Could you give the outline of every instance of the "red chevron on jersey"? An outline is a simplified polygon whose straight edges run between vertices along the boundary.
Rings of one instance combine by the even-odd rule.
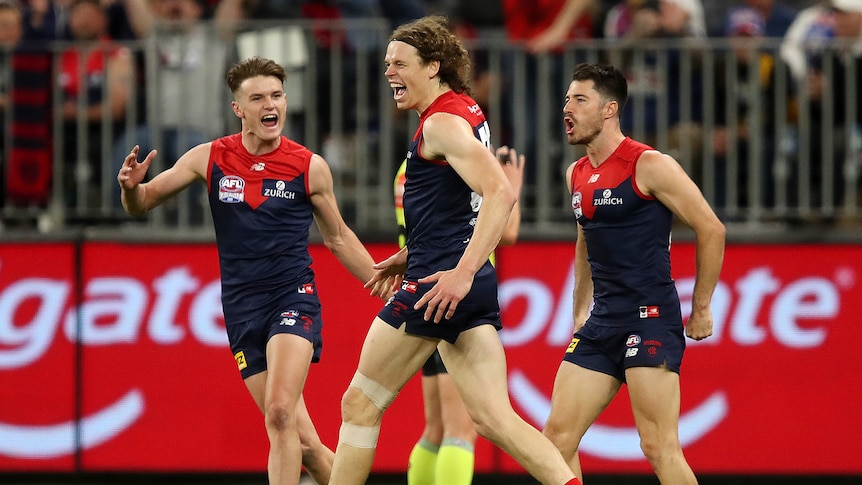
[[[635,182],[635,169],[637,161],[643,152],[653,148],[626,137],[612,154],[599,167],[593,167],[588,157],[584,156],[576,162],[571,178],[572,194],[572,208],[579,221],[585,218],[589,220],[594,220],[597,208],[608,208],[603,211],[610,215],[621,212],[632,190],[637,197],[650,201],[654,198],[643,194],[639,191]]]

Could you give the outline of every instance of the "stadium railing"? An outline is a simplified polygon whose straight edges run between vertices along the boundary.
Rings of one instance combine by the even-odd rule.
[[[629,100],[623,112],[624,132],[674,156],[696,181],[729,228],[731,237],[796,237],[820,239],[858,237],[861,222],[859,180],[862,163],[862,128],[858,87],[860,60],[846,44],[836,41],[815,46],[781,46],[781,38],[747,42],[724,39],[687,40],[642,40],[635,44],[602,39],[571,43],[560,53],[532,56],[520,45],[509,42],[502,31],[492,30],[464,40],[474,60],[474,94],[489,118],[493,145],[512,144],[528,156],[526,182],[521,198],[524,239],[574,238],[575,230],[563,177],[566,166],[584,153],[566,144],[561,109],[573,66],[579,62],[613,62],[629,77]],[[328,25],[301,21],[244,23],[226,38],[224,62],[203,61],[204,76],[217,82],[202,87],[193,77],[183,78],[185,66],[166,63],[157,36],[144,41],[119,43],[133,53],[135,72],[125,86],[129,100],[121,119],[111,119],[106,110],[100,121],[88,121],[84,115],[63,122],[64,94],[59,82],[62,53],[74,45],[65,41],[0,52],[2,56],[37,52],[33,66],[50,67],[35,82],[8,62],[0,74],[10,99],[3,112],[3,232],[26,231],[43,234],[74,230],[138,236],[209,238],[212,230],[203,190],[186,192],[140,221],[126,216],[116,198],[117,155],[137,141],[122,135],[145,125],[154,147],[164,154],[174,134],[182,140],[186,129],[200,126],[210,139],[239,129],[223,80],[225,65],[251,54],[274,58],[287,67],[288,124],[284,133],[324,156],[332,168],[336,193],[349,226],[367,239],[393,239],[392,180],[417,123],[416,114],[396,111],[384,73],[383,55],[390,27],[378,18]],[[77,67],[82,91],[111,100],[110,84],[92,85],[82,56]],[[180,120],[168,120],[161,100],[167,91],[178,97]],[[151,176],[175,161],[161,155],[151,167]],[[196,105],[206,103],[215,115],[200,115]],[[32,104],[45,110],[45,116],[33,117]],[[77,111],[82,114],[89,101],[79,97]],[[796,48],[796,57],[781,54],[787,48]]]

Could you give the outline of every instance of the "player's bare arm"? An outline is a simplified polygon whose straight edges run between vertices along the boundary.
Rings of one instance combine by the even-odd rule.
[[[574,330],[577,331],[585,324],[589,315],[589,311],[593,296],[593,284],[591,271],[587,257],[587,247],[582,227],[578,223],[578,234],[576,244],[574,267],[575,285],[573,291],[573,312]]]
[[[592,302],[593,292],[593,287],[591,271],[588,261],[587,247],[583,230],[580,224],[577,224],[577,236],[574,266],[575,285],[573,291],[573,313],[574,331],[579,330],[585,323],[589,315],[589,309]],[[573,163],[568,168],[566,172],[566,184],[570,194],[572,193],[571,178],[575,164]]]
[[[686,335],[698,341],[712,334],[712,318],[710,304],[713,292],[718,281],[723,260],[725,241],[725,228],[705,199],[697,186],[673,158],[655,151],[648,151],[643,154],[637,164],[636,181],[639,188],[643,193],[654,196],[671,210],[680,219],[694,230],[696,237],[696,276],[692,302],[691,316],[686,327]]]
[[[196,180],[205,181],[211,143],[205,143],[191,149],[183,155],[171,167],[157,175],[150,182],[142,183],[150,165],[157,155],[156,150],[152,150],[142,161],[138,163],[139,146],[135,146],[125,158],[117,177],[118,183],[122,189],[121,201],[128,214],[135,216],[142,216],[168,199],[181,191]]]
[[[311,157],[309,169],[309,191],[315,219],[322,235],[324,244],[355,277],[364,283],[370,280],[374,273],[373,266],[374,262],[370,255],[353,231],[347,226],[340,213],[334,192],[332,175],[327,163],[321,156],[315,154]]]
[[[422,156],[429,159],[445,159],[449,164],[474,191],[483,197],[483,202],[478,214],[473,236],[467,246],[456,268],[423,278],[420,282],[438,282],[435,286],[416,303],[415,308],[420,308],[428,303],[425,318],[439,323],[444,316],[451,318],[459,301],[469,292],[473,277],[486,261],[499,242],[516,199],[511,186],[493,153],[474,136],[472,129],[464,119],[447,113],[436,113],[424,122]]]

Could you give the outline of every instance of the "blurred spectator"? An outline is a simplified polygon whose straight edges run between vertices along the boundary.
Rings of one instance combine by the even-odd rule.
[[[707,36],[703,5],[700,0],[660,0],[659,4],[661,16],[660,17],[660,31],[657,35],[665,37],[681,37],[702,38]]]
[[[652,36],[659,29],[657,11],[658,13],[658,0],[625,0],[610,8],[605,17],[603,27],[603,37],[610,39],[641,38]]]
[[[629,98],[621,114],[621,125],[624,133],[636,137],[676,158],[695,181],[699,183],[703,133],[701,128],[703,89],[701,71],[698,63],[702,39],[706,39],[706,27],[701,0],[673,0],[645,1],[627,0],[616,17],[609,16],[605,29],[606,37],[621,39],[620,50],[611,52],[612,61],[628,76]],[[659,139],[666,134],[667,141]]]
[[[55,38],[51,36],[43,38],[36,34],[34,28],[46,25],[45,18],[40,12],[47,14],[52,11],[50,1],[36,1],[25,8],[14,0],[3,0],[2,5],[4,24],[0,37],[4,38],[0,53],[4,60],[5,105],[4,120],[11,119],[9,128],[4,127],[2,136],[8,143],[3,153],[9,155],[2,166],[5,177],[5,201],[18,205],[43,206],[47,204],[50,192],[52,156],[51,113],[50,109],[51,91],[51,55],[46,41]],[[7,30],[5,24],[14,22],[16,18],[20,20],[17,28],[13,26]]]
[[[807,43],[803,45],[803,65],[795,67],[802,71],[799,89],[804,90],[800,99],[807,102],[801,107],[799,123],[799,138],[807,143],[801,143],[797,177],[809,184],[810,194],[797,194],[800,200],[808,199],[812,204],[833,207],[841,206],[844,201],[844,187],[858,183],[862,159],[862,99],[859,95],[859,81],[862,77],[862,0],[832,0],[817,9],[815,21],[809,24]],[[832,133],[832,145],[824,144],[823,129]],[[848,85],[848,74],[852,74],[856,85]],[[800,53],[797,49],[794,59],[798,61]],[[812,37],[820,42],[811,42]]]
[[[741,7],[748,7],[757,11],[764,17],[766,26],[764,36],[770,38],[780,38],[784,36],[800,8],[805,8],[810,6],[818,0],[737,0],[733,1],[710,1],[704,2],[705,15],[707,22],[707,27],[709,35],[717,37],[725,37],[726,20],[731,10]]]
[[[749,7],[737,7],[729,12],[726,22],[725,36],[730,39],[731,51],[718,53],[716,74],[715,125],[712,135],[712,146],[716,159],[716,206],[720,207],[730,203],[745,207],[755,203],[755,194],[748,193],[749,180],[759,180],[757,205],[770,206],[773,202],[775,146],[775,99],[789,100],[789,92],[777,98],[775,90],[775,76],[776,62],[775,55],[762,44],[766,34],[766,21],[761,12]],[[727,193],[738,193],[736,200],[727,200]],[[753,175],[751,163],[759,163],[759,170]],[[757,149],[753,161],[749,156],[753,148]],[[730,184],[734,187],[734,191],[728,191]]]
[[[22,11],[16,0],[0,0],[0,206],[5,196],[5,178],[7,155],[6,149],[8,145],[7,140],[11,135],[6,125],[7,118],[11,117],[12,104],[10,98],[10,90],[13,75],[12,64],[13,51],[21,40],[23,36]]]
[[[859,54],[860,41],[862,43],[862,0],[831,0],[831,6],[835,14],[835,36],[840,39],[849,40],[854,44],[851,47],[855,54]]]
[[[764,20],[763,35],[768,38],[782,38],[785,34],[796,17],[797,13],[796,9],[780,1],[772,0],[745,0],[746,5],[760,14]]]
[[[577,39],[588,39],[593,37],[593,16],[598,13],[598,3],[594,0],[503,0],[504,23],[509,39],[515,42],[524,42],[529,52],[537,54],[558,50],[569,41]]]
[[[2,130],[0,136],[0,162],[2,162],[4,154],[2,149],[7,131],[4,125],[6,117],[5,112],[9,105],[8,90],[11,83],[11,55],[23,37],[22,14],[20,7],[16,0],[0,0],[0,115],[0,126]]]
[[[857,200],[844,200],[844,185],[852,185],[855,190],[859,191],[862,172],[862,98],[859,87],[862,76],[862,0],[832,0],[832,6],[835,11],[835,36],[841,43],[835,53],[836,57],[835,82],[833,88],[836,95],[836,124],[843,129],[842,146],[837,150],[839,166],[835,177],[844,183],[836,190],[835,198],[836,205],[840,206],[845,203],[858,207],[862,199],[857,191]],[[848,85],[846,73],[852,73],[856,85]],[[852,218],[839,218],[839,222],[853,222]],[[858,226],[858,217],[854,223]]]
[[[68,14],[67,1],[41,0],[26,0],[23,12],[23,39],[30,41],[48,41],[67,38],[67,26],[66,21]]]
[[[98,0],[73,0],[69,10],[69,29],[73,46],[60,53],[59,68],[57,80],[62,96],[62,114],[64,131],[62,153],[65,164],[75,176],[64,178],[69,182],[99,182],[102,165],[103,141],[103,130],[107,130],[113,141],[126,112],[134,69],[130,51],[114,43],[108,35],[108,15]],[[63,191],[70,197],[75,194],[74,185]],[[106,112],[109,128],[103,126],[103,119]]]
[[[808,57],[817,56],[831,41],[834,37],[834,11],[826,1],[804,9],[800,11],[786,32],[780,48],[780,57],[789,67],[793,76],[797,81],[802,82],[806,76],[808,68]]]
[[[563,56],[565,45],[574,41],[594,38],[593,17],[599,12],[597,0],[502,0],[504,26],[507,38],[517,49],[504,59],[502,86],[503,98],[515,101],[503,103],[501,117],[504,126],[491,128],[501,130],[500,145],[520,146],[527,160],[550,160],[550,163],[528,163],[525,174],[526,188],[523,196],[529,206],[534,204],[529,200],[546,194],[534,194],[531,189],[539,178],[558,177],[564,163],[565,144],[555,136],[558,143],[545,143],[542,138],[547,139],[550,133],[557,133],[560,121],[560,104],[548,102],[547,93],[565,92],[569,81],[571,65],[565,63]],[[523,106],[524,110],[517,110],[516,106]]]
[[[224,109],[210,102],[212,93],[224,91],[224,77],[233,47],[230,43],[234,37],[236,24],[243,16],[241,0],[221,0],[216,7],[213,25],[202,21],[206,10],[201,0],[124,0],[132,27],[139,39],[154,38],[158,56],[154,82],[142,86],[147,89],[147,121],[126,132],[115,144],[113,154],[114,169],[111,173],[117,173],[130,147],[138,144],[143,152],[156,148],[162,149],[160,160],[177,160],[182,153],[195,146],[226,133]],[[119,202],[119,187],[115,187],[116,201]],[[150,124],[162,128],[157,133]]]
[[[0,47],[7,49],[15,47],[23,37],[23,33],[22,14],[20,6],[16,0],[2,0],[0,3]]]

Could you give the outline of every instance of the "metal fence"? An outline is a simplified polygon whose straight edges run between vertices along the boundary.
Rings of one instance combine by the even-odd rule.
[[[336,194],[348,224],[365,237],[393,238],[392,179],[418,121],[414,113],[396,112],[383,71],[383,55],[390,26],[376,19],[333,24],[305,22],[255,22],[227,34],[204,22],[193,34],[162,31],[145,40],[114,45],[86,46],[59,42],[0,52],[7,59],[0,75],[10,100],[3,113],[3,220],[6,226],[48,233],[74,228],[209,237],[212,229],[203,189],[185,191],[173,202],[153,211],[145,220],[132,222],[119,205],[116,173],[123,155],[135,144],[160,150],[150,176],[165,168],[190,146],[238,130],[239,123],[230,110],[230,95],[224,85],[224,72],[231,62],[255,54],[276,59],[287,68],[288,125],[285,133],[323,156],[332,167]],[[862,226],[858,174],[862,160],[857,57],[851,48],[837,41],[806,52],[809,71],[792,70],[779,53],[780,39],[743,43],[722,39],[694,41],[644,40],[635,44],[600,39],[570,45],[559,54],[531,56],[519,45],[508,42],[501,31],[489,31],[465,42],[474,58],[474,96],[482,104],[491,125],[493,143],[514,145],[528,156],[526,183],[522,194],[523,238],[550,239],[574,237],[575,230],[563,177],[565,167],[583,153],[566,144],[560,111],[573,66],[579,62],[613,62],[629,76],[630,98],[623,112],[623,132],[674,155],[701,187],[721,218],[741,232],[802,231]],[[132,75],[115,75],[122,69],[110,60],[127,53]],[[105,68],[101,75],[94,57],[102,60]],[[90,53],[69,57],[69,49]]]

